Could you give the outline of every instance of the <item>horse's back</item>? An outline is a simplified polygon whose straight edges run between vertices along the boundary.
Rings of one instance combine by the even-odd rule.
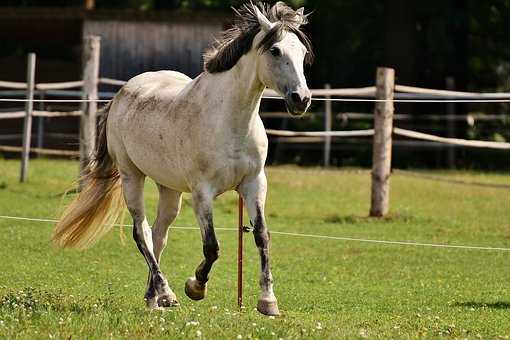
[[[145,94],[151,94],[160,90],[162,90],[168,94],[175,94],[181,91],[192,79],[185,74],[175,71],[171,71],[163,70],[165,71],[146,72],[131,78],[121,90],[123,93],[130,94],[137,96],[142,96]]]

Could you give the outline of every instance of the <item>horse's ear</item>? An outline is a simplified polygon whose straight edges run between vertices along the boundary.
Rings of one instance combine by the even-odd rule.
[[[274,24],[269,21],[264,14],[260,11],[258,7],[254,5],[254,8],[256,16],[262,31],[266,32],[270,31]]]
[[[304,14],[304,7],[302,7],[298,9],[297,8],[296,12],[298,15],[303,16]]]

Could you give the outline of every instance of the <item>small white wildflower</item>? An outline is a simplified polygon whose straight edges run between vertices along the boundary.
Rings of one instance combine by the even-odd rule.
[[[196,333],[197,337],[201,337],[202,336],[202,332],[199,330],[197,330]]]
[[[252,326],[255,327],[258,325],[256,323],[252,323]]]
[[[269,316],[269,319],[275,319],[275,316]]]
[[[215,305],[211,307],[211,309],[216,310],[218,309],[218,306]]]
[[[239,336],[238,334],[236,338],[238,339],[242,339],[242,335],[239,334]]]

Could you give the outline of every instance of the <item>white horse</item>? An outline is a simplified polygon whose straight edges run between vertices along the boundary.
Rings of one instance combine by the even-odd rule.
[[[148,72],[132,78],[117,94],[108,106],[103,119],[97,150],[86,177],[86,186],[64,213],[54,232],[53,239],[58,246],[84,248],[91,245],[109,230],[123,205],[122,196],[133,219],[133,236],[149,267],[149,279],[145,299],[149,309],[178,305],[177,300],[160,268],[160,256],[166,245],[169,225],[173,222],[180,209],[182,192],[191,192],[194,211],[201,230],[204,259],[197,268],[194,276],[186,281],[185,292],[191,299],[200,300],[206,295],[206,285],[211,267],[219,255],[219,247],[213,227],[213,201],[216,196],[228,190],[236,190],[242,195],[254,229],[254,238],[261,257],[261,294],[256,308],[265,315],[279,315],[269,262],[269,236],[264,215],[267,185],[264,171],[268,142],[264,127],[258,112],[262,94],[267,86],[283,96],[290,114],[302,115],[307,109],[312,98],[303,73],[303,64],[312,58],[310,42],[298,27],[307,21],[302,8],[296,11],[280,2],[270,8],[260,4],[246,4],[237,13],[237,19],[233,27],[223,33],[222,37],[205,56],[205,71],[193,80],[181,73],[170,71]],[[157,183],[160,194],[156,219],[152,230],[145,216],[143,195],[144,179],[148,176]]]

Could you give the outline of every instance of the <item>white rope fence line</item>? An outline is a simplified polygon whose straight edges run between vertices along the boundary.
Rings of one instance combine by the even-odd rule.
[[[482,148],[500,149],[504,149],[506,150],[510,149],[510,143],[502,142],[481,141],[475,140],[469,140],[454,138],[449,138],[432,135],[414,131],[398,128],[394,127],[393,132],[394,134],[411,138],[436,142],[454,145]]]
[[[313,98],[310,100],[325,102],[323,101],[340,102],[365,102],[378,103],[382,102],[405,103],[510,103],[510,99],[432,99],[381,99],[359,98]],[[111,99],[32,99],[32,100],[21,98],[0,98],[0,102],[27,102],[29,101],[39,103],[43,102],[50,103],[78,103],[91,102],[106,103],[111,101]],[[283,100],[283,98],[279,96],[262,96],[263,99],[279,100]]]
[[[27,83],[23,82],[4,81],[0,81],[0,87],[4,88],[15,89],[27,89]]]
[[[415,246],[420,247],[445,248],[456,249],[474,250],[497,251],[510,251],[510,248],[502,247],[475,246],[469,245],[462,245],[440,244],[415,242],[369,239],[349,237],[330,236],[326,235],[309,234],[275,231],[270,231],[271,234],[275,234],[287,236],[310,238],[325,239],[345,241],[391,245]],[[0,215],[0,219],[19,220],[37,222],[56,223],[59,221],[54,219],[34,218]],[[191,230],[201,230],[197,227],[179,227],[171,226],[170,229]],[[238,228],[215,228],[215,230],[238,231]],[[125,227],[132,227],[131,225],[123,224],[114,224],[114,226]]]
[[[74,117],[82,115],[82,111],[65,111],[61,112],[57,111],[46,111],[32,110],[32,117],[49,117],[47,118],[56,117]],[[23,118],[27,115],[25,111],[15,111],[11,112],[0,113],[0,120],[5,119],[16,119]]]
[[[395,91],[405,93],[427,95],[439,96],[454,97],[466,97],[470,98],[475,97],[479,97],[479,99],[489,99],[506,98],[510,97],[510,93],[497,92],[493,93],[468,92],[460,91],[444,90],[423,88],[411,86],[407,86],[395,84]]]
[[[40,102],[55,103],[74,103],[95,102],[109,102],[112,100],[110,99],[33,99],[33,100],[18,98],[0,98],[0,102],[30,102],[28,101],[42,103]]]
[[[83,87],[84,83],[83,79],[78,81],[59,82],[51,83],[41,83],[35,84],[35,89],[40,90],[57,90]]]
[[[478,97],[478,99],[499,99],[497,98],[509,99],[510,93],[503,93],[499,92],[493,93],[467,92],[425,88],[410,86],[396,84],[394,88],[395,92],[410,94],[451,97],[463,97],[467,98]],[[313,96],[345,96],[366,97],[375,96],[376,90],[375,86],[354,88],[312,89],[311,90]],[[41,83],[35,84],[35,88],[40,90],[65,89],[83,87],[83,80],[76,81],[70,81],[46,83]],[[23,89],[27,89],[27,82],[4,81],[0,81],[0,88]],[[128,81],[109,78],[105,77],[98,78],[98,83],[108,85],[121,86],[125,85]],[[277,96],[275,91],[268,89],[263,93],[270,97]]]
[[[510,99],[377,99],[355,98],[312,98],[311,101],[320,101],[343,102],[369,102],[378,103],[382,102],[405,103],[510,103]],[[268,99],[282,99],[281,97],[275,96],[264,96],[261,98]]]
[[[266,133],[269,135],[281,136],[286,137],[302,136],[307,137],[350,137],[367,136],[371,136],[375,133],[373,129],[359,130],[335,131],[325,132],[327,131],[296,131],[284,130],[266,129]]]

